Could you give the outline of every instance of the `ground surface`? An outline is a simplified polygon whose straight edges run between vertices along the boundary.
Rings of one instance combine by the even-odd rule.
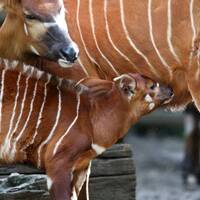
[[[172,138],[159,139],[155,138],[139,138],[129,134],[125,139],[127,143],[131,144],[133,148],[136,168],[137,178],[137,200],[200,200],[200,187],[192,191],[185,188],[182,183],[181,176],[181,171],[180,167],[183,154],[183,141],[178,139]]]

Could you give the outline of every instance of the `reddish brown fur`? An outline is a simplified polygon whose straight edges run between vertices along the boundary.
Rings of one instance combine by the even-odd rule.
[[[11,149],[3,150],[4,142],[8,143],[6,138],[11,121],[16,94],[16,84],[12,84],[17,81],[19,74],[18,70],[22,70],[20,64],[13,70],[8,69],[5,71],[5,79],[1,81],[4,86],[3,93],[2,128],[0,140],[0,147],[1,161],[6,162],[28,162],[38,166],[38,149],[41,144],[50,134],[52,128],[55,123],[55,119],[58,112],[58,88],[61,90],[61,114],[54,134],[41,151],[41,163],[40,167],[44,168],[48,176],[52,182],[51,193],[53,198],[57,200],[63,200],[70,199],[72,194],[72,189],[75,188],[77,195],[81,189],[77,185],[78,178],[80,178],[80,173],[87,171],[88,164],[90,160],[97,156],[98,151],[92,145],[98,145],[104,149],[109,147],[125,134],[130,126],[137,121],[144,115],[153,110],[149,108],[150,102],[145,98],[148,93],[151,97],[151,101],[155,104],[155,108],[161,105],[165,100],[170,99],[171,93],[169,87],[157,86],[152,81],[137,74],[128,74],[118,78],[115,82],[91,78],[86,78],[77,84],[73,81],[67,80],[63,80],[61,85],[58,87],[59,79],[53,77],[48,87],[47,97],[38,133],[33,143],[31,143],[34,133],[44,94],[44,85],[48,79],[45,73],[38,81],[35,77],[37,73],[34,71],[32,77],[28,82],[29,83],[27,96],[23,113],[19,126],[10,141]],[[16,154],[12,154],[15,141],[27,118],[33,96],[33,91],[36,83],[38,84],[34,104],[34,110],[23,135],[21,136],[16,145]],[[22,74],[20,82],[18,103],[16,109],[16,116],[19,115],[22,98],[26,85],[26,81],[27,75]],[[71,128],[68,134],[63,139],[55,152],[54,152],[56,145],[77,115],[77,120]],[[10,65],[11,63],[1,64],[1,77],[3,77],[2,72],[4,65]],[[30,75],[30,67],[26,73]],[[78,107],[79,98],[80,96],[80,107]],[[12,121],[16,124],[16,117]],[[80,181],[84,181],[84,177]]]
[[[170,79],[168,71],[162,64],[157,55],[150,40],[148,17],[148,1],[134,0],[129,0],[123,1],[125,12],[125,22],[131,39],[142,52],[146,55],[150,62],[154,65],[157,75],[155,75],[142,57],[135,52],[126,39],[120,19],[120,1],[113,0],[107,1],[108,7],[108,16],[110,33],[114,43],[123,53],[129,57],[131,61],[135,64],[136,68],[120,56],[111,45],[108,39],[106,32],[104,14],[104,5],[105,1],[99,0],[93,0],[92,4],[94,19],[95,31],[98,43],[103,53],[111,62],[115,68],[120,74],[130,72],[134,73],[137,72],[152,78],[154,80],[168,84],[173,88],[175,94],[174,99],[171,103],[172,106],[179,106],[188,103],[191,99],[190,93],[196,104],[200,108],[200,97],[199,93],[200,77],[195,81],[194,76],[200,67],[196,64],[197,57],[194,55],[194,61],[192,66],[197,69],[190,69],[189,62],[190,53],[192,50],[192,42],[193,34],[191,25],[189,0],[179,1],[172,1],[172,43],[179,58],[181,63],[177,62],[169,50],[167,42],[167,7],[168,1],[152,1],[152,6],[153,32],[156,44],[161,54],[170,66],[173,75]],[[67,17],[69,24],[69,29],[74,39],[78,44],[81,52],[80,57],[82,62],[90,75],[96,74],[107,79],[112,79],[115,74],[111,68],[102,57],[96,47],[91,29],[89,5],[90,0],[80,1],[79,19],[80,27],[82,31],[83,39],[86,44],[86,47],[92,57],[96,60],[100,67],[100,69],[87,57],[83,45],[78,28],[77,15],[78,1],[69,0],[65,0],[65,5],[69,13]],[[195,0],[193,12],[196,31],[199,32],[200,25],[200,4],[198,0]],[[199,44],[197,51],[199,51]]]

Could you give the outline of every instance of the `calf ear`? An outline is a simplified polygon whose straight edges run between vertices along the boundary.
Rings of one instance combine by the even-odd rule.
[[[134,95],[137,84],[136,79],[133,79],[135,78],[127,74],[124,74],[116,78],[114,78],[114,80],[122,92],[129,97],[132,97]]]

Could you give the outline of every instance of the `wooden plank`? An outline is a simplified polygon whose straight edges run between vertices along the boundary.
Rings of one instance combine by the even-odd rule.
[[[115,144],[101,155],[100,154],[99,158],[121,158],[132,157],[132,152],[131,148],[129,144]]]
[[[93,200],[112,200],[110,199],[117,200],[134,200],[135,198],[135,190],[136,186],[135,177],[134,175],[125,175],[121,176],[102,177],[92,178],[91,177],[90,184],[90,199]]]
[[[0,176],[3,176],[8,175],[12,173],[27,174],[44,174],[44,172],[43,171],[31,166],[27,165],[23,165],[19,164],[20,165],[4,165],[0,166]]]
[[[102,176],[107,176],[120,175],[124,175],[133,174],[134,172],[134,166],[132,158],[123,158],[119,159],[97,159],[92,162],[92,165],[91,176],[95,177]]]
[[[134,172],[134,166],[132,158],[122,158],[118,159],[97,159],[92,162],[92,165],[91,176],[95,177],[100,176],[107,176],[120,175],[124,175],[133,174]],[[7,168],[7,166],[1,167],[0,170],[0,176],[4,176],[8,175],[12,173],[27,174],[44,174],[44,172],[32,167],[29,167],[25,165],[19,165],[15,166],[12,166]]]

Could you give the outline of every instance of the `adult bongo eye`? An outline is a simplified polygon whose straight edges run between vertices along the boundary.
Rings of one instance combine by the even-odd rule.
[[[41,21],[41,19],[37,16],[30,14],[25,14],[25,19],[31,21],[29,20],[34,20]]]
[[[36,19],[35,16],[34,16],[30,14],[25,14],[25,18],[29,20],[35,20]]]

